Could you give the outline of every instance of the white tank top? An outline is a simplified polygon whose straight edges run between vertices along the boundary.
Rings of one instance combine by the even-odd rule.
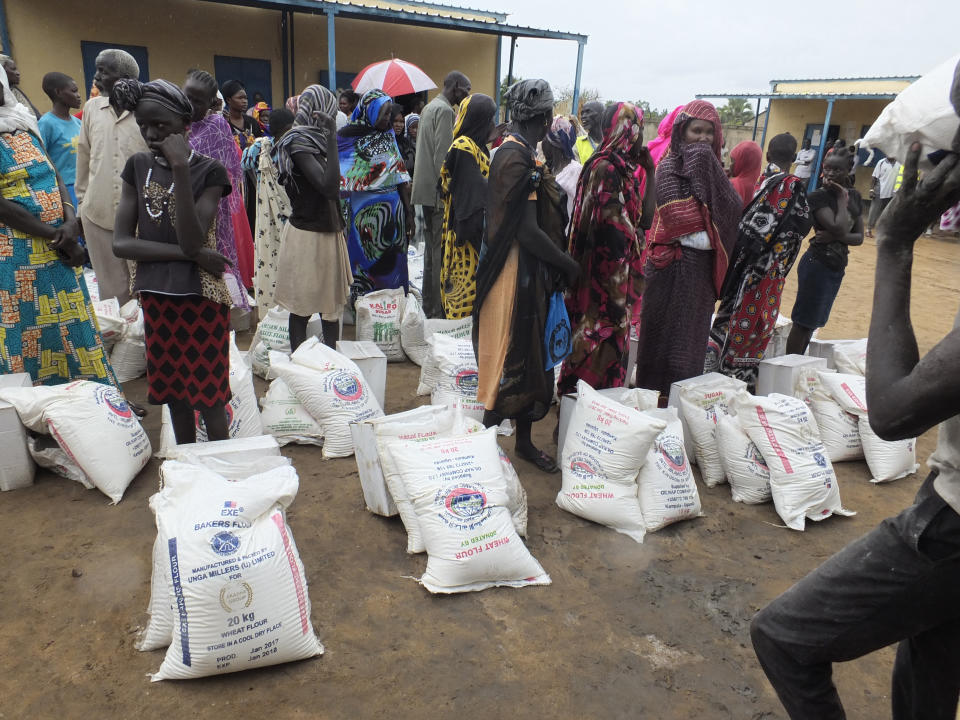
[[[939,472],[933,486],[938,494],[960,515],[960,413],[940,423],[937,447],[928,462],[930,468]],[[960,327],[960,314],[958,314],[954,326],[955,328]]]

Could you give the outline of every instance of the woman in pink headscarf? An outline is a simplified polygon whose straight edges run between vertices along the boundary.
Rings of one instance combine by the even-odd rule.
[[[659,162],[660,159],[669,147],[675,118],[678,113],[685,107],[681,105],[677,107],[668,115],[661,120],[658,126],[658,133],[657,137],[650,141],[647,146],[655,167]],[[639,192],[644,193],[646,188],[646,176],[643,168],[639,166],[635,172],[635,176],[641,183]]]
[[[744,209],[750,204],[755,194],[757,181],[761,174],[762,164],[762,149],[758,144],[752,141],[743,141],[733,148],[730,154],[731,163],[730,172],[730,179],[731,183],[742,199]]]

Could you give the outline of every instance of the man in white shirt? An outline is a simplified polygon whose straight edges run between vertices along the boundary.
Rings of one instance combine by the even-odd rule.
[[[804,180],[808,180],[811,176],[813,168],[817,155],[817,151],[811,148],[811,139],[808,137],[803,140],[801,149],[796,156],[796,165],[794,173],[796,176]]]
[[[878,163],[873,173],[870,190],[871,202],[866,235],[872,237],[874,228],[880,216],[894,195],[894,189],[901,163],[892,158],[884,157]]]

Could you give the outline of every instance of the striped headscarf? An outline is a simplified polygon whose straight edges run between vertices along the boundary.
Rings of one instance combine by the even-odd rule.
[[[111,97],[118,108],[132,112],[140,102],[152,102],[180,116],[190,118],[193,113],[193,106],[187,97],[178,86],[164,79],[159,79],[144,83],[132,78],[125,78],[117,81],[111,92]]]
[[[337,111],[337,98],[330,90],[320,84],[314,84],[305,89],[298,97],[297,109],[293,127],[273,146],[272,159],[277,169],[279,182],[285,185],[293,181],[293,163],[292,156],[298,152],[306,152],[318,156],[322,166],[330,155],[328,148],[333,139],[327,137],[327,131],[321,122],[322,117],[335,118]]]
[[[570,160],[577,160],[574,148],[577,137],[577,133],[573,125],[567,117],[560,115],[555,118],[550,129],[544,139],[549,143],[562,151],[563,156]]]

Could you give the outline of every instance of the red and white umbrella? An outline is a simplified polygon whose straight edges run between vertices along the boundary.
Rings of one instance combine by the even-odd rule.
[[[371,64],[362,70],[352,82],[352,87],[357,93],[362,94],[373,89],[380,89],[392,97],[434,89],[438,86],[417,66],[409,62],[399,59],[392,59]]]

